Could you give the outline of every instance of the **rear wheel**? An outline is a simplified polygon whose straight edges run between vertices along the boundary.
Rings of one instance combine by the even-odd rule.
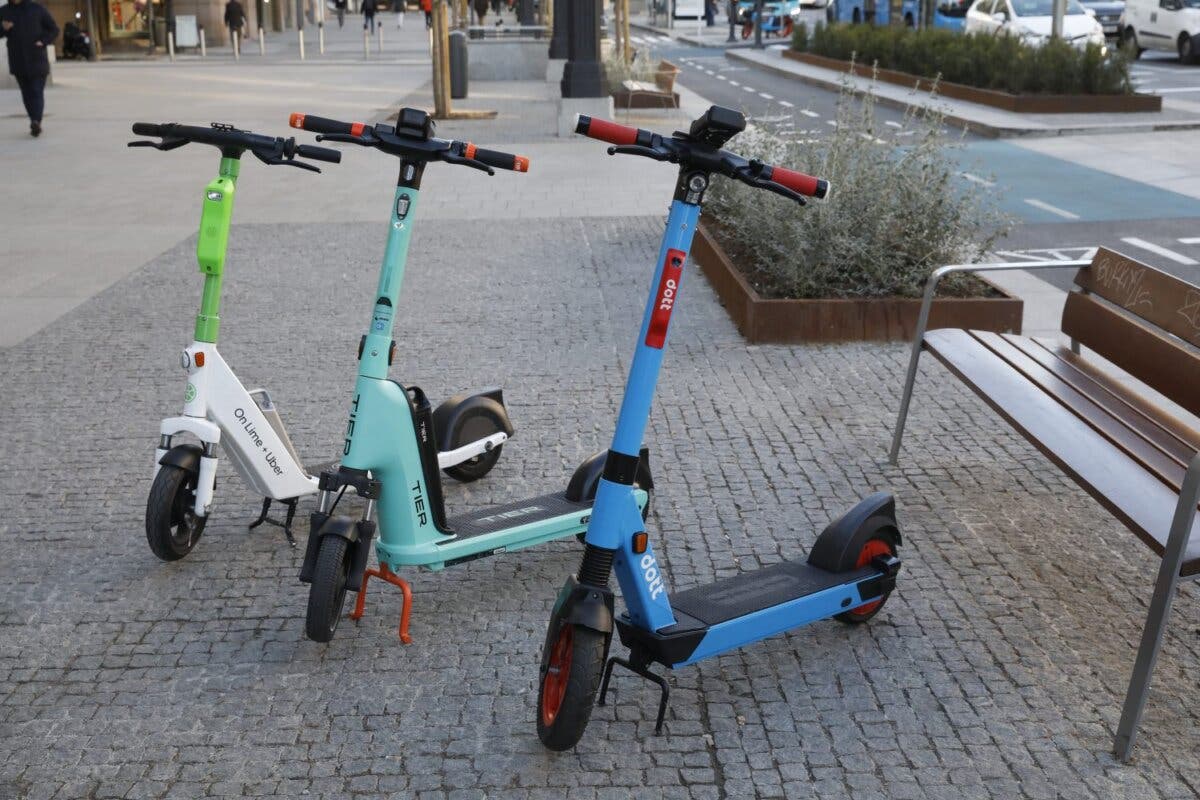
[[[857,559],[855,569],[859,569],[868,566],[876,556],[896,556],[896,551],[892,539],[885,536],[876,536],[866,541]],[[877,599],[849,611],[838,614],[835,618],[840,621],[849,624],[861,624],[867,622],[876,615],[890,596],[890,592]]]
[[[306,618],[306,634],[312,641],[323,642],[331,641],[341,616],[348,588],[348,578],[351,565],[348,555],[349,542],[340,536],[326,535],[320,543],[313,580],[310,586]]]
[[[593,630],[565,623],[551,646],[548,667],[540,683],[537,705],[537,734],[547,748],[556,751],[563,751],[575,746],[582,737],[588,723],[602,676],[605,657],[605,636]]]
[[[473,409],[466,412],[456,419],[450,438],[452,450],[464,446],[497,433],[501,431],[493,417],[480,409]],[[456,465],[445,468],[444,473],[461,482],[472,482],[485,476],[493,468],[500,458],[502,445],[497,445],[490,450]]]
[[[146,537],[151,550],[159,558],[165,561],[174,561],[182,558],[190,552],[202,534],[207,518],[198,516],[194,512],[197,477],[195,473],[173,465],[162,465],[154,480],[147,500],[146,519]]]
[[[1134,60],[1139,59],[1144,52],[1144,48],[1139,47],[1137,36],[1133,27],[1129,26],[1122,31],[1121,40],[1121,44],[1131,55]]]

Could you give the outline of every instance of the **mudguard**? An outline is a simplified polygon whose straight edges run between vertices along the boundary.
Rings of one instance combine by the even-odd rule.
[[[310,532],[306,545],[305,556],[298,580],[304,583],[311,583],[319,551],[320,540],[327,536],[334,535],[346,539],[355,552],[351,557],[356,558],[358,549],[354,544],[359,540],[360,532],[359,522],[344,516],[330,517],[322,512],[312,512],[310,516]],[[361,581],[360,572],[359,583],[352,586],[356,590]]]
[[[603,473],[608,450],[604,450],[593,455],[579,465],[570,479],[566,492],[566,499],[575,502],[594,500],[600,479]],[[634,481],[638,487],[648,491],[653,490],[653,480],[649,464],[648,447],[642,446],[639,452],[639,460]]]
[[[160,458],[158,464],[165,466],[175,466],[193,473],[198,473],[202,449],[200,445],[190,443],[186,444],[175,445]]]
[[[540,673],[544,678],[548,666],[552,645],[557,639],[563,625],[570,624],[590,629],[605,635],[605,661],[607,657],[612,637],[614,612],[614,596],[611,589],[580,584],[574,576],[570,576],[560,591],[548,626],[546,639],[543,646]]]
[[[856,568],[858,556],[867,540],[882,533],[890,537],[896,547],[902,543],[898,522],[895,515],[895,499],[890,493],[879,492],[866,497],[844,515],[827,526],[819,536],[808,557],[808,564],[830,572],[845,572]]]
[[[473,412],[490,419],[495,426],[495,432],[503,432],[511,438],[515,431],[503,401],[502,388],[489,388],[478,392],[458,394],[443,401],[433,412],[433,428],[438,451],[448,451],[464,445],[469,442],[453,442],[452,437],[458,419],[469,412]]]

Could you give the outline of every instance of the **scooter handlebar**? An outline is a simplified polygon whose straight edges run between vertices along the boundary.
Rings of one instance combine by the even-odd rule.
[[[300,113],[292,113],[289,119],[290,126],[296,128],[319,134],[337,134],[359,136],[367,126],[363,123],[353,122],[346,122]]]
[[[596,139],[615,145],[633,145],[637,143],[640,134],[645,133],[642,139],[647,139],[650,134],[639,129],[623,125],[607,120],[595,118],[581,114],[576,117],[575,132]]]
[[[135,122],[132,126],[132,131],[135,135],[153,137],[161,137],[164,125],[144,122]]]
[[[295,155],[304,158],[332,163],[340,163],[341,157],[341,152],[337,150],[329,148],[301,144],[296,146]]]
[[[830,185],[826,180],[817,178],[803,173],[778,166],[769,166],[759,175],[762,179],[776,183],[802,195],[819,199],[824,199],[828,196]]]
[[[527,157],[508,153],[501,151],[480,148],[470,142],[464,143],[463,155],[468,159],[475,160],[492,167],[520,172],[529,172],[529,161]]]

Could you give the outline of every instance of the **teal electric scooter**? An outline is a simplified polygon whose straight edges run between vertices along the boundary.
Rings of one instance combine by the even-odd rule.
[[[423,567],[433,570],[585,532],[606,454],[598,453],[579,466],[565,489],[454,517],[446,516],[432,428],[435,418],[422,389],[388,379],[388,369],[396,344],[393,334],[395,312],[424,170],[431,161],[466,166],[493,174],[493,168],[527,172],[527,158],[476,147],[472,143],[435,138],[433,120],[423,111],[406,107],[399,112],[396,125],[349,123],[299,114],[291,116],[292,126],[320,134],[317,141],[354,143],[400,158],[399,180],[391,205],[391,225],[368,330],[360,342],[358,371],[340,466],[320,474],[318,508],[311,518],[310,535],[299,580],[310,584],[306,621],[307,637],[323,643],[332,640],[348,591],[359,592],[353,619],[362,616],[367,578],[375,576],[400,587],[404,593],[399,637],[407,643],[411,596],[407,583],[394,573],[402,567]],[[634,481],[637,504],[644,512],[652,485],[645,449],[641,450]],[[350,489],[365,501],[360,518],[334,514],[344,494]],[[370,546],[376,531],[375,513],[379,517],[378,570],[367,570]]]

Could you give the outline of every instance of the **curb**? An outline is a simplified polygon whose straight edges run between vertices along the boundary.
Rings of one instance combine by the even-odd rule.
[[[714,43],[698,39],[693,36],[681,34],[678,36],[647,24],[630,21],[630,27],[638,30],[672,38],[674,41],[689,45],[709,49],[722,50],[745,49],[753,46],[751,44],[739,42],[732,44],[726,42]]]
[[[1138,123],[1127,125],[1027,128],[994,126],[953,113],[945,112],[944,116],[947,121],[979,135],[991,138],[1004,138],[1073,136],[1095,134],[1138,133],[1200,129],[1200,119],[1193,122]],[[763,63],[735,52],[725,55],[729,59],[759,70],[820,88],[840,92],[843,87],[841,81],[797,74],[777,65]],[[928,104],[921,102],[909,102],[877,94],[874,99],[879,104],[904,111],[925,109]],[[860,89],[851,89],[857,97],[866,93]]]

